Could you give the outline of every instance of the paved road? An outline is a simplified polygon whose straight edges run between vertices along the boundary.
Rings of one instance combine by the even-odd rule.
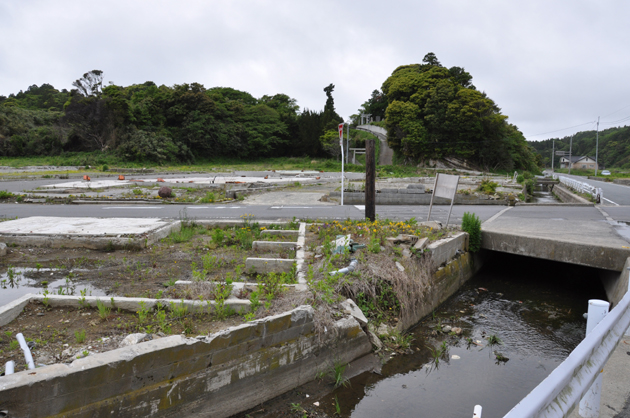
[[[591,185],[603,189],[604,205],[611,205],[615,206],[620,205],[630,205],[630,186],[619,185],[602,181],[587,179],[586,177],[563,174],[559,174]]]
[[[280,205],[276,206],[235,204],[225,205],[164,205],[132,204],[114,205],[95,204],[75,205],[7,204],[0,204],[0,217],[9,218],[35,216],[92,217],[132,217],[168,218],[177,219],[183,217],[194,219],[237,219],[246,214],[254,215],[258,219],[270,220],[291,219],[295,217],[299,219],[364,219],[364,208],[360,206],[342,206],[334,205],[306,206]],[[428,206],[377,206],[377,216],[384,219],[403,220],[415,218],[419,221],[427,220]],[[507,207],[504,206],[455,206],[449,223],[460,224],[464,212],[476,213],[483,222]],[[449,206],[433,206],[431,219],[445,222],[448,216]]]

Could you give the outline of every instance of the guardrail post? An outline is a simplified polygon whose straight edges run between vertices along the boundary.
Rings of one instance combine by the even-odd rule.
[[[474,408],[473,414],[473,418],[481,418],[482,412],[482,408],[480,405],[476,405]]]
[[[601,399],[602,377],[603,370],[601,370],[597,378],[579,403],[579,415],[584,418],[598,418],[599,414]],[[589,300],[586,335],[588,335],[595,327],[608,313],[610,304],[607,302],[600,300]]]

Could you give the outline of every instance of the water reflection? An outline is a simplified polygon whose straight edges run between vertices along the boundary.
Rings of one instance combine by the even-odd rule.
[[[77,295],[81,294],[86,295],[100,296],[105,295],[105,292],[87,283],[82,282],[76,279],[76,274],[81,271],[76,269],[72,270],[45,268],[35,268],[13,267],[9,266],[5,272],[0,275],[0,307],[18,298],[29,293],[42,293],[64,295]]]

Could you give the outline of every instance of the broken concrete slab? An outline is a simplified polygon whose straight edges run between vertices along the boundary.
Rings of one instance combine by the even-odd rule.
[[[362,326],[366,326],[369,322],[361,310],[352,299],[347,299],[340,304],[343,310],[347,313],[353,316]]]
[[[10,244],[24,245],[40,247],[67,248],[111,249],[126,248],[143,248],[167,236],[172,231],[180,228],[180,222],[176,221],[153,218],[80,218],[48,217],[36,216],[3,222],[0,226],[0,241]]]

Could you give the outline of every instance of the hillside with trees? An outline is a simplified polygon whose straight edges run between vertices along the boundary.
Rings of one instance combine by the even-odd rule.
[[[26,91],[6,97],[0,96],[0,156],[21,157],[25,156],[56,155],[71,152],[94,152],[113,153],[128,161],[150,161],[159,163],[188,162],[224,157],[248,159],[270,156],[324,156],[325,152],[320,138],[329,130],[334,130],[342,118],[335,112],[332,83],[324,89],[326,100],[323,111],[300,110],[296,100],[284,94],[266,95],[258,99],[246,92],[226,87],[207,88],[197,83],[161,87],[150,81],[125,87],[112,84],[103,86],[103,71],[93,70],[74,82],[72,91],[58,90],[48,84],[30,86]]]
[[[369,100],[363,104],[360,113],[369,113],[373,116],[384,116],[388,135],[388,142],[398,156],[409,162],[425,163],[431,160],[438,160],[448,157],[457,157],[489,170],[505,170],[522,169],[536,171],[539,160],[517,127],[507,122],[508,117],[502,114],[498,106],[483,92],[478,91],[472,83],[472,76],[461,67],[444,68],[432,52],[424,57],[422,64],[413,64],[398,67],[382,85],[382,91],[375,90]]]
[[[609,168],[617,168],[630,169],[630,126],[625,126],[606,129],[599,132],[598,149],[598,161],[600,169]],[[554,141],[556,151],[569,151],[571,136],[561,138],[554,138],[541,141],[531,141],[530,143],[537,153],[541,155],[541,159],[545,167],[551,167],[551,158]],[[573,137],[572,150],[572,156],[582,156],[587,155],[595,158],[596,152],[596,146],[597,132],[594,130],[576,133]],[[559,168],[559,162],[561,157],[555,156],[554,166]]]

